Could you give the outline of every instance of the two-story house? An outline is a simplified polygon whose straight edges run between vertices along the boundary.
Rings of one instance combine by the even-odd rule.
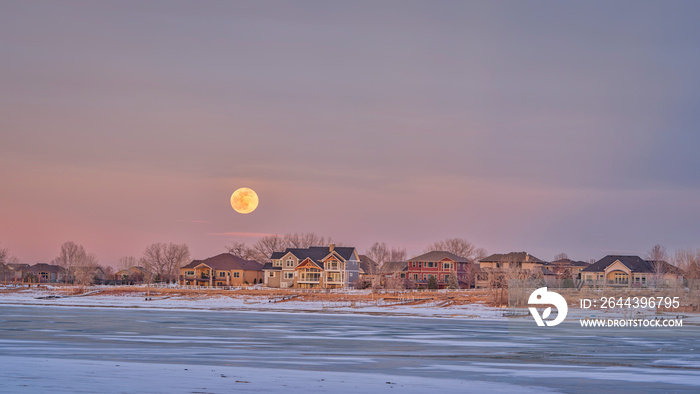
[[[264,284],[268,287],[291,288],[346,288],[359,279],[360,259],[355,247],[337,247],[333,243],[327,247],[289,248],[282,252],[276,252],[271,255],[271,262],[266,264],[263,268],[264,274]]]
[[[506,281],[510,279],[525,279],[531,277],[542,277],[548,285],[556,281],[556,274],[549,269],[550,263],[544,261],[526,252],[513,252],[505,254],[493,254],[481,260],[480,261],[480,270],[477,276],[476,284],[476,288],[507,287]]]
[[[414,257],[408,260],[407,273],[408,279],[418,286],[426,287],[431,277],[435,277],[439,288],[443,288],[447,286],[450,280],[450,276],[456,275],[458,281],[463,281],[468,269],[468,264],[473,264],[467,258],[461,257],[449,252],[443,251],[431,251],[422,255]]]
[[[258,263],[257,261],[247,260],[228,253],[224,253],[219,255],[202,260],[194,260],[189,264],[180,269],[179,285],[189,285],[213,287],[217,286],[237,286],[261,283],[263,278],[262,264]]]

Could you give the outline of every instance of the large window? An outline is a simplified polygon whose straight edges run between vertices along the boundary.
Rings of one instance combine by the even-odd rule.
[[[219,277],[225,278],[226,276],[226,272],[224,271],[220,271],[218,274]]]
[[[294,267],[294,260],[290,258],[286,262],[286,266],[289,267]]]
[[[329,273],[327,279],[327,281],[332,282],[340,282],[342,281],[341,274],[339,273]]]
[[[284,274],[284,278],[287,279],[293,279],[294,275],[294,273],[292,272],[285,272]]]
[[[240,272],[234,272],[233,275],[234,278],[239,278],[240,276]]]
[[[304,281],[319,281],[320,279],[320,272],[302,272],[301,276],[301,280]]]

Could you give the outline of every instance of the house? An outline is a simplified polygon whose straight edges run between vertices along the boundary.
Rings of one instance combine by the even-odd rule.
[[[206,286],[210,287],[219,286],[239,286],[243,285],[261,283],[263,278],[262,264],[256,261],[248,260],[235,256],[229,253],[224,253],[219,255],[202,260],[194,260],[189,264],[180,269],[179,284],[184,285]]]
[[[144,268],[139,266],[135,266],[123,269],[122,269],[114,273],[114,280],[120,283],[138,283],[143,282],[146,276],[146,272]]]
[[[6,264],[6,268],[8,268],[10,272],[8,276],[8,279],[15,282],[21,282],[27,273],[30,266],[29,264],[19,263],[10,263]]]
[[[408,261],[390,261],[383,264],[379,270],[379,283],[382,287],[390,289],[402,289],[406,287],[408,278],[408,268],[409,264]]]
[[[469,267],[472,263],[467,258],[461,257],[446,251],[431,251],[407,260],[407,273],[408,279],[416,285],[425,288],[431,277],[435,277],[439,288],[447,287],[450,280],[450,276],[456,275],[458,281],[465,282]],[[468,283],[462,283],[463,286]]]
[[[566,258],[562,259],[551,262],[549,269],[555,273],[559,279],[571,279],[575,281],[581,279],[581,271],[592,264],[581,261],[576,261]]]
[[[664,261],[656,261],[644,260],[638,256],[608,255],[581,271],[582,285],[591,288],[619,288],[672,286],[683,282],[683,274],[682,270]]]
[[[30,274],[34,276],[39,283],[57,283],[63,281],[65,274],[65,269],[61,266],[44,263],[38,263],[26,268],[25,277]]]
[[[380,281],[379,266],[374,260],[369,257],[365,255],[360,255],[360,262],[359,275],[360,281],[373,285],[378,285]]]
[[[550,264],[526,252],[512,252],[505,254],[493,254],[481,260],[480,261],[480,270],[477,276],[476,287],[480,288],[499,287],[505,287],[505,281],[512,279],[525,279],[542,277],[547,282],[551,282],[556,279],[556,275],[549,268]]]
[[[360,258],[355,247],[336,247],[334,243],[326,247],[289,248],[282,252],[276,252],[271,255],[271,262],[263,266],[265,286],[270,287],[288,288],[292,287],[299,288],[346,288],[359,280],[360,264]]]
[[[402,261],[385,262],[380,267],[371,259],[364,255],[360,255],[360,280],[367,285],[376,286],[380,286],[386,288],[404,288],[406,284],[405,282],[408,276],[408,261]]]

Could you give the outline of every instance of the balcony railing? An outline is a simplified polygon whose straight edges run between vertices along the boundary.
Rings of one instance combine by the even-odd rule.
[[[608,280],[608,285],[616,285],[623,286],[621,285],[628,286],[629,284],[630,283],[626,280],[617,280],[619,281],[612,280]]]

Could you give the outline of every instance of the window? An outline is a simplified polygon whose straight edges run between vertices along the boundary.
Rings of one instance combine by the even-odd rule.
[[[234,278],[239,278],[240,276],[240,272],[234,272],[233,275]]]
[[[275,272],[271,272],[273,271],[269,272],[269,277],[274,277],[275,276]]]
[[[412,262],[412,267],[415,268],[416,267],[416,263],[414,262]]]
[[[225,278],[226,276],[226,272],[224,271],[220,271],[218,274],[219,277]]]
[[[421,268],[422,267],[422,263],[420,262],[418,262],[418,267]]]
[[[444,281],[448,281],[449,279],[449,275],[444,275]]]
[[[428,268],[432,268],[433,266],[433,262],[428,262],[427,265]]]
[[[406,274],[405,273],[401,273],[400,276],[400,278],[404,278],[405,279],[406,278]]]
[[[192,276],[194,275],[194,271],[185,271],[185,275],[188,276]]]
[[[419,276],[418,274],[414,274],[414,276],[413,274],[414,280],[419,280]]]
[[[294,260],[290,258],[286,262],[286,266],[289,267],[294,267]]]
[[[283,266],[282,265],[282,261],[280,260],[275,260],[274,262],[274,266],[279,267]]]
[[[293,279],[294,275],[294,272],[285,272],[284,274],[284,278],[287,279]]]
[[[446,269],[452,269],[452,263],[444,263],[443,268]]]
[[[302,272],[301,276],[301,280],[310,281],[319,281],[320,279],[320,272]]]
[[[332,282],[340,282],[342,281],[340,273],[329,273],[327,279],[327,281]]]

